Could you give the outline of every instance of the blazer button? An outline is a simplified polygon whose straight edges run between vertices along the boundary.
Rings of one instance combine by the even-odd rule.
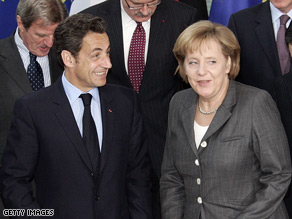
[[[94,176],[94,173],[92,172],[89,174],[92,176]]]
[[[199,145],[204,148],[207,146],[207,142],[205,141],[204,141]]]
[[[100,196],[96,195],[95,194],[94,198],[97,202],[98,201],[100,200]]]
[[[201,179],[199,178],[197,178],[197,184],[200,185],[201,183]]]
[[[199,204],[202,204],[202,199],[203,198],[199,197],[198,196],[197,201]]]
[[[195,161],[196,166],[199,166],[199,160],[197,158]]]

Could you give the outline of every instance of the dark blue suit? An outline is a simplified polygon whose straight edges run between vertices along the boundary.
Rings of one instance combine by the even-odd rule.
[[[268,1],[247,9],[242,10],[232,15],[231,15],[228,26],[235,34],[239,42],[241,49],[240,72],[236,79],[237,81],[270,91],[272,87],[275,77],[282,75],[278,55],[270,8],[270,2]]]
[[[54,209],[54,218],[75,219],[85,218],[90,219],[100,218],[105,219],[145,219],[151,218],[151,212],[149,178],[149,170],[146,147],[142,147],[142,121],[135,92],[129,89],[113,85],[109,85],[99,88],[100,95],[103,129],[103,139],[99,175],[99,179],[95,178],[96,173],[92,168],[90,161],[68,100],[63,88],[61,79],[50,87],[28,95],[17,101],[15,106],[11,129],[8,136],[8,143],[3,158],[0,178],[2,194],[6,208],[36,209]],[[36,183],[36,199],[32,196],[30,182],[33,177]]]
[[[290,156],[292,159],[292,72],[290,69],[290,73],[287,74],[281,77],[276,78],[272,92],[272,95],[277,104],[278,109],[279,109],[281,115],[281,119],[285,129],[287,135],[290,148]],[[284,200],[286,205],[287,210],[289,214],[290,218],[292,218],[292,185],[291,183],[288,191]]]

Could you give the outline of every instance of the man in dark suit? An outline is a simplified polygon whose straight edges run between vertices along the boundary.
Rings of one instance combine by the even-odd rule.
[[[61,0],[20,0],[17,9],[17,21],[18,27],[14,34],[7,38],[0,41],[0,106],[0,160],[6,143],[6,139],[11,119],[12,112],[15,100],[24,95],[33,91],[27,75],[28,66],[30,62],[29,53],[32,53],[37,56],[37,60],[41,65],[44,77],[44,85],[48,86],[57,79],[63,70],[58,64],[54,52],[51,48],[53,44],[53,34],[56,27],[63,19],[67,17],[67,11]],[[28,16],[30,12],[32,15]]]
[[[290,148],[290,156],[292,159],[292,70],[291,68],[289,73],[275,79],[273,88],[271,93],[273,97],[277,104],[277,106],[281,115],[281,119],[285,129],[287,135]],[[290,218],[292,218],[292,185],[290,182],[290,186],[286,195],[285,199],[284,199]],[[292,25],[290,25],[287,30],[286,33],[285,39],[289,49],[290,55],[292,58]]]
[[[270,91],[275,77],[282,75],[276,42],[277,35],[280,25],[280,16],[286,13],[290,18],[286,24],[286,28],[290,24],[292,15],[292,0],[271,0],[253,7],[243,10],[231,15],[228,26],[235,34],[241,47],[241,62],[239,75],[235,80]]]
[[[63,70],[58,64],[54,53],[51,48],[53,44],[53,34],[56,27],[67,15],[67,11],[65,6],[61,0],[20,0],[17,9],[17,15],[16,17],[18,26],[14,34],[7,38],[0,40],[0,125],[0,161],[5,146],[12,113],[15,100],[24,95],[33,91],[30,81],[28,78],[27,70],[30,62],[29,53],[31,53],[37,56],[37,60],[41,66],[44,80],[44,86],[48,86],[55,81],[61,74]],[[2,217],[3,204],[0,199],[0,214]]]
[[[7,208],[18,209],[52,209],[55,218],[78,219],[82,218],[91,219],[146,219],[151,218],[151,214],[149,168],[147,156],[147,149],[143,144],[142,120],[136,93],[131,89],[113,85],[105,85],[107,72],[111,68],[109,39],[105,31],[105,23],[103,19],[89,15],[80,14],[71,16],[59,25],[55,31],[55,43],[58,60],[64,64],[65,70],[63,76],[51,86],[34,93],[27,95],[16,101],[11,129],[8,135],[7,147],[3,155],[2,166],[0,177],[2,196]],[[89,103],[91,118],[95,130],[92,134],[98,137],[93,143],[92,148],[88,147],[88,132],[85,132],[86,125],[85,120],[86,106],[88,106],[83,99],[83,95],[92,97]],[[30,182],[34,177],[36,184],[36,197],[32,197]]]
[[[145,62],[143,77],[139,91],[139,98],[142,110],[142,115],[146,130],[147,136],[146,143],[148,148],[151,161],[152,196],[153,214],[153,218],[160,218],[159,178],[166,135],[168,107],[171,98],[175,92],[182,89],[184,85],[179,77],[174,75],[177,63],[173,55],[172,50],[177,37],[185,28],[197,20],[197,14],[196,9],[176,1],[166,0],[157,0],[153,1],[145,0],[109,0],[91,7],[80,13],[87,13],[102,17],[106,20],[108,27],[107,32],[109,36],[111,44],[111,59],[113,66],[108,75],[108,83],[122,85],[133,89],[133,86],[128,75],[128,60],[129,50],[133,33],[138,23],[141,23],[146,33],[145,56],[142,58]]]

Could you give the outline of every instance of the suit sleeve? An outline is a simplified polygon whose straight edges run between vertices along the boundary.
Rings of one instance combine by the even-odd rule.
[[[160,189],[161,201],[162,217],[163,219],[176,218],[183,218],[185,195],[184,183],[177,170],[174,163],[174,159],[173,154],[175,145],[172,144],[173,140],[172,131],[172,120],[177,117],[173,113],[173,104],[171,100],[168,118],[168,127],[164,155],[162,163],[162,167],[161,171],[162,175],[160,181]]]
[[[128,203],[130,215],[130,218],[135,219],[148,219],[152,218],[151,194],[150,189],[150,175],[148,151],[147,146],[144,141],[145,137],[145,133],[143,130],[142,119],[140,109],[138,102],[136,93],[133,90],[134,101],[134,105],[132,125],[131,136],[129,144],[129,156],[127,168],[127,185]]]
[[[24,101],[20,98],[15,104],[10,131],[8,135],[7,145],[3,155],[2,164],[0,175],[1,191],[3,200],[6,208],[13,209],[40,209],[39,205],[34,198],[31,184],[38,158],[38,150],[37,132],[34,126],[32,118],[28,108]]]
[[[253,119],[253,135],[252,139],[253,143],[253,148],[257,157],[260,162],[260,166],[262,174],[259,179],[260,183],[262,184],[262,188],[256,193],[254,202],[248,206],[246,208],[236,219],[257,218],[270,218],[279,207],[287,191],[291,178],[291,163],[288,143],[283,126],[280,119],[280,116],[275,103],[267,92],[262,90],[256,95],[251,112]]]

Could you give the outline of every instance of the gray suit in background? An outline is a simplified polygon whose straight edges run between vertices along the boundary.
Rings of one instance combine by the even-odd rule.
[[[198,98],[197,94],[191,89],[181,91],[174,96],[170,105],[168,129],[165,151],[162,167],[161,189],[162,211],[163,218],[168,219],[192,218],[211,219],[243,219],[252,218],[261,219],[265,218],[274,219],[288,219],[287,211],[282,200],[289,186],[291,175],[291,166],[287,138],[275,103],[267,92],[253,87],[247,86],[231,80],[227,94],[222,104],[218,110],[201,142],[201,146],[197,149],[195,145],[194,128],[195,111]]]
[[[4,148],[6,144],[6,140],[10,124],[13,109],[15,101],[19,98],[28,93],[32,92],[32,90],[23,62],[21,58],[14,39],[14,34],[7,38],[0,41],[0,107],[0,158],[1,160]],[[51,83],[55,82],[63,70],[58,64],[53,50],[51,50],[49,54],[49,58],[51,77]]]

